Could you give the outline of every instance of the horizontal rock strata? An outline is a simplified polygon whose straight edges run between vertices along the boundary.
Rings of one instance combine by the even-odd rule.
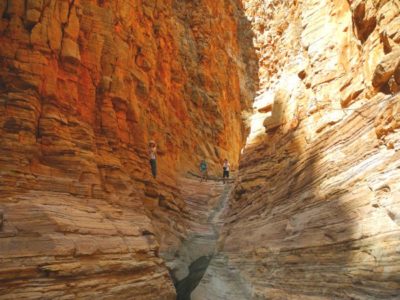
[[[259,50],[261,91],[255,102],[255,115],[250,119],[253,126],[242,158],[237,182],[225,220],[218,253],[196,291],[205,299],[397,299],[400,293],[400,163],[399,102],[397,72],[400,60],[399,49],[399,30],[400,6],[397,1],[251,1],[245,1],[246,12],[252,22],[256,37],[255,44]]]
[[[175,290],[164,261],[160,258],[167,247],[156,242],[165,232],[173,241],[176,248],[186,235],[182,213],[185,206],[178,184],[178,178],[187,171],[196,171],[200,158],[208,158],[212,172],[219,171],[220,161],[226,157],[236,162],[246,133],[240,114],[250,107],[255,87],[257,67],[248,24],[239,1],[151,1],[28,0],[28,1],[0,1],[0,273],[0,299],[175,299]],[[151,179],[146,145],[153,138],[158,144],[158,177],[156,181]],[[170,216],[154,227],[150,222],[158,213]]]

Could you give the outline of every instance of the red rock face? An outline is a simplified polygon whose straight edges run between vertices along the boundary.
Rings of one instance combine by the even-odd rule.
[[[0,194],[0,209],[2,216],[0,231],[0,295],[9,295],[21,299],[75,297],[82,298],[95,296],[137,299],[173,299],[175,292],[163,261],[157,257],[158,247],[152,226],[143,206],[157,206],[160,200],[164,206],[158,210],[177,209],[176,224],[183,204],[176,183],[178,175],[188,171],[196,171],[200,158],[207,157],[213,172],[225,156],[235,164],[245,137],[245,128],[241,119],[242,112],[250,107],[255,89],[256,67],[250,34],[239,1],[144,1],[33,1],[1,1],[0,6]],[[146,144],[151,139],[158,141],[158,182],[151,181]]]

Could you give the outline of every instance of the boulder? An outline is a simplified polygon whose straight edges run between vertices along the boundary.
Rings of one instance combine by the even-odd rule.
[[[388,82],[390,78],[395,72],[396,68],[398,65],[400,61],[400,49],[397,49],[392,52],[384,56],[378,65],[377,65],[372,78],[372,85],[376,88],[378,88],[382,86]]]

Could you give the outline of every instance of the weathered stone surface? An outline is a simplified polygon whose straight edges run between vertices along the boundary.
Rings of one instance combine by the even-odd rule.
[[[397,84],[400,84],[400,61],[399,61],[395,69],[394,74],[394,78]]]
[[[386,83],[387,83],[394,73],[398,64],[400,63],[400,49],[396,49],[396,50],[384,56],[382,60],[377,66],[374,72],[372,80],[372,85],[375,87],[379,87]]]
[[[247,131],[241,119],[241,112],[250,108],[256,86],[256,57],[251,44],[251,35],[239,1],[146,1],[30,0],[26,1],[0,1],[0,210],[4,215],[0,232],[0,299],[7,299],[175,299],[175,290],[164,259],[170,249],[161,236],[172,240],[171,247],[179,247],[187,233],[183,212],[185,205],[177,179],[188,171],[196,171],[200,158],[208,158],[211,173],[220,171],[220,161],[226,157],[236,164]],[[158,142],[158,179],[151,180],[146,145],[151,138]],[[167,216],[156,221],[156,229],[152,224],[158,213]]]
[[[259,49],[261,89],[255,103],[255,115],[249,119],[253,127],[242,157],[235,189],[224,217],[224,224],[219,242],[219,250],[212,260],[203,280],[195,291],[197,299],[397,299],[400,294],[400,223],[400,174],[399,95],[393,88],[399,56],[397,35],[399,28],[396,21],[400,14],[398,1],[274,1],[244,0],[247,15],[252,22],[255,35],[255,46]],[[272,112],[260,109],[272,105]],[[386,32],[386,40],[381,38],[382,29]]]

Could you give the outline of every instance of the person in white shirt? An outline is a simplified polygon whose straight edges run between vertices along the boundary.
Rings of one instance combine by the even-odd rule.
[[[223,165],[223,183],[225,184],[227,179],[229,178],[230,166],[230,165],[227,159],[225,159]]]
[[[157,149],[155,141],[151,140],[149,143],[149,154],[151,170],[154,179],[155,177],[156,179],[157,172],[157,168],[156,157]]]

